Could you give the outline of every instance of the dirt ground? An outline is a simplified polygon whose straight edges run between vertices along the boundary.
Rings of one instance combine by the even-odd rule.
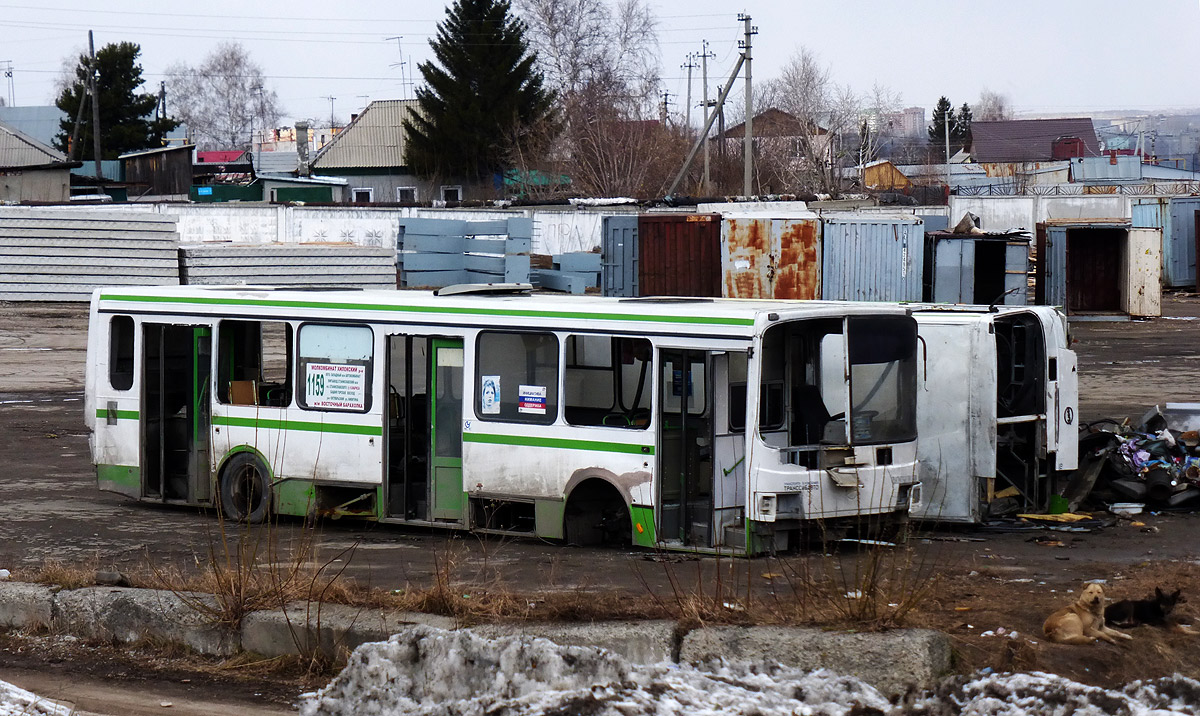
[[[1048,644],[1041,638],[1040,623],[1049,612],[1070,602],[1084,579],[1103,579],[1114,598],[1141,598],[1158,586],[1181,587],[1200,604],[1200,516],[1176,513],[1139,516],[1137,520],[1108,518],[1088,532],[964,530],[922,531],[907,547],[887,552],[846,550],[831,557],[816,552],[782,559],[724,560],[632,550],[570,548],[531,540],[490,539],[345,521],[324,524],[319,533],[318,556],[361,584],[385,590],[427,587],[447,575],[464,598],[493,592],[528,596],[528,618],[538,618],[539,595],[618,592],[668,611],[688,612],[699,601],[711,608],[693,611],[702,618],[737,622],[750,616],[772,621],[785,612],[796,622],[796,601],[825,599],[797,621],[818,620],[857,608],[856,600],[836,597],[860,590],[873,576],[886,585],[882,608],[905,611],[902,624],[943,629],[955,640],[959,668],[1040,669],[1103,685],[1178,672],[1200,678],[1200,639],[1146,627],[1134,629],[1134,642],[1077,647]],[[0,465],[0,568],[34,570],[51,559],[139,573],[173,567],[190,572],[205,564],[219,536],[216,519],[203,511],[142,504],[96,490],[83,423],[81,396],[85,358],[86,306],[73,304],[0,304]],[[1164,298],[1164,318],[1129,322],[1071,322],[1080,367],[1080,421],[1139,415],[1153,403],[1200,401],[1200,298],[1175,293]],[[80,649],[59,659],[101,681],[126,679],[132,672],[165,688],[186,677],[194,700],[257,702],[280,706],[309,685],[288,676],[214,671],[217,666],[173,657],[142,673],[126,667],[115,652]],[[0,644],[0,669],[24,670],[30,680],[58,670],[30,643],[19,650],[10,637]],[[299,525],[284,523],[280,542],[285,550]]]

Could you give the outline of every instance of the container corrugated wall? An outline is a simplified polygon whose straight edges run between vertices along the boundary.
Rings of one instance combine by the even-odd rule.
[[[1136,198],[1131,201],[1131,227],[1136,228],[1157,228],[1162,230],[1162,273],[1164,285],[1174,286],[1170,269],[1174,248],[1172,244],[1170,214],[1170,199],[1165,196],[1155,198]]]
[[[87,301],[95,287],[121,285],[177,285],[179,281],[178,236],[175,217],[151,213],[107,211],[97,212],[12,209],[0,211],[0,300],[25,301]]]
[[[1196,212],[1200,210],[1200,197],[1175,197],[1170,200],[1169,212],[1170,216],[1169,226],[1170,238],[1166,237],[1164,228],[1164,248],[1169,244],[1171,248],[1169,257],[1164,257],[1164,277],[1168,286],[1195,286],[1197,280],[1196,227]]]
[[[179,252],[179,266],[181,282],[190,285],[207,285],[250,284],[278,286],[321,286],[351,288],[396,288],[395,252],[391,249],[356,246],[352,244],[334,245],[277,244],[269,245],[208,244],[182,246]]]
[[[722,272],[722,288],[724,297],[815,300],[821,296],[820,220],[814,215],[810,217],[777,218],[739,215],[723,218],[721,232]]]
[[[604,217],[602,227],[602,292],[604,296],[634,297],[639,295],[638,276],[638,217],[634,215]]]
[[[822,218],[822,298],[829,300],[885,301],[921,301],[923,290],[924,227],[919,219],[832,216]]]
[[[640,295],[716,297],[721,296],[720,216],[715,214],[644,214],[639,216],[638,231],[638,288]]]

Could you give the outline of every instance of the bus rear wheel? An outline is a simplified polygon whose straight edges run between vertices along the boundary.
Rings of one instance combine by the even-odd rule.
[[[233,456],[223,469],[220,484],[220,495],[221,507],[224,515],[239,522],[254,524],[262,522],[268,516],[270,505],[270,483],[268,470],[259,457],[250,453],[243,452]]]
[[[589,479],[573,490],[567,502],[564,517],[564,539],[569,544],[583,546],[629,546],[632,542],[632,531],[629,507],[617,489],[603,480]]]

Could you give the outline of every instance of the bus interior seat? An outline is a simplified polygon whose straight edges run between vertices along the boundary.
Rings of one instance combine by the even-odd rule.
[[[236,405],[258,405],[258,397],[257,382],[253,380],[234,380],[229,382],[229,403]]]
[[[795,419],[792,425],[792,443],[800,445],[817,445],[823,440],[826,425],[831,419],[819,389],[815,386],[806,384],[792,388],[792,408]]]

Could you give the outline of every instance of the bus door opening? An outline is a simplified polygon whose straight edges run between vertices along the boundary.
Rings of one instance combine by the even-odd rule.
[[[660,515],[659,535],[663,541],[708,547],[713,546],[713,430],[709,396],[708,355],[703,351],[663,350],[661,354],[662,376],[659,406],[660,414],[659,493]]]
[[[143,379],[142,492],[144,497],[183,502],[205,502],[211,499],[209,473],[209,391],[211,363],[211,329],[207,326],[172,325],[146,323],[144,327],[143,354]]]
[[[411,521],[428,521],[430,501],[429,460],[430,451],[429,338],[417,336],[389,335],[388,339],[388,395],[386,500],[388,517]]]

